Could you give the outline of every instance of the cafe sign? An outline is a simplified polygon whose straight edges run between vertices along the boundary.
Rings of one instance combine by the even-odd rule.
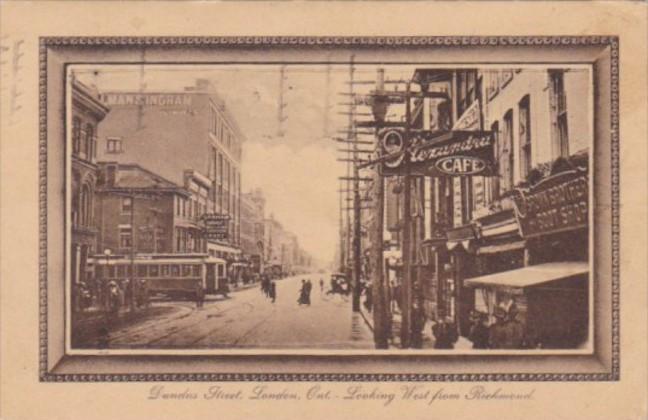
[[[404,143],[404,136],[401,129],[390,129],[382,134],[381,140],[383,155],[395,157],[384,161],[383,172],[386,176],[395,175],[403,175],[407,163],[411,175],[440,177],[445,176],[458,176],[475,175],[488,176],[495,175],[494,148],[494,138],[491,131],[458,130],[442,132],[421,131],[412,133],[408,153],[408,162],[405,162]]]
[[[526,238],[583,228],[588,226],[589,210],[589,185],[587,172],[579,169],[564,172],[548,177],[529,189],[517,189],[513,197],[515,210],[522,236]]]

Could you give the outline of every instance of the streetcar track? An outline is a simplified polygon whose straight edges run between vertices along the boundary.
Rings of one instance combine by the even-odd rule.
[[[249,301],[245,301],[238,304],[222,310],[212,315],[216,315],[220,317],[227,312],[234,309],[242,307],[247,305],[250,309],[245,313],[250,313],[254,310],[254,306]],[[173,335],[180,331],[184,331],[186,329],[183,327],[178,327],[162,336],[156,337],[156,338],[145,343],[144,346],[148,347]],[[191,345],[200,340],[196,340],[194,341],[187,345]],[[191,314],[195,313],[195,311],[192,311]]]

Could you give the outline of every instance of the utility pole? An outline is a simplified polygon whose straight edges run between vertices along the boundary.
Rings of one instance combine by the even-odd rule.
[[[353,312],[360,312],[361,277],[361,214],[360,185],[359,170],[357,162],[358,158],[358,146],[356,142],[355,129],[355,105],[352,100],[350,107],[349,117],[349,135],[348,139],[353,142],[353,210],[353,284],[352,307]],[[354,55],[352,55],[350,60],[349,77],[349,94],[353,98],[354,66]]]
[[[403,220],[403,232],[402,245],[403,267],[404,272],[402,290],[402,297],[403,303],[402,307],[401,328],[401,348],[409,348],[411,335],[412,278],[411,255],[411,185],[409,146],[410,137],[411,103],[410,97],[411,91],[411,83],[408,81],[406,85],[405,102],[406,108],[404,137],[403,141],[405,169],[404,180],[404,196],[403,203],[404,207]]]
[[[391,314],[389,313],[390,303],[385,292],[386,286],[384,283],[383,254],[384,208],[384,180],[382,176],[382,164],[379,163],[374,166],[374,208],[375,216],[372,242],[373,256],[373,280],[372,284],[373,302],[374,337],[375,349],[387,349],[389,345],[388,327]],[[376,87],[376,93],[382,93],[384,90],[384,69],[378,69]],[[380,128],[380,119],[385,115],[379,116],[374,116],[377,122],[376,131],[376,141],[379,142],[378,136]],[[381,147],[378,144],[376,148],[379,159]]]

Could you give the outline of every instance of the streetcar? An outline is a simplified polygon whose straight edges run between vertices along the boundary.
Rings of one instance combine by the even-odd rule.
[[[191,253],[193,254],[138,254],[133,258],[126,255],[96,255],[89,259],[88,263],[94,270],[95,278],[107,282],[114,281],[120,285],[127,279],[131,278],[131,264],[135,270],[135,281],[146,281],[149,293],[165,295],[173,299],[188,298],[195,298],[198,286],[201,285],[206,294],[220,294],[226,297],[229,292],[226,269],[226,260],[204,254]]]

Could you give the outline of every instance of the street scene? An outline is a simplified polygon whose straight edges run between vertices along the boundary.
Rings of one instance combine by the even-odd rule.
[[[418,64],[363,65],[350,56],[348,61],[325,64],[74,65],[68,71],[68,248],[67,282],[70,347],[74,350],[241,350],[396,350],[455,351],[591,350],[592,296],[590,275],[591,199],[590,174],[593,127],[591,68],[585,67],[445,66]]]

